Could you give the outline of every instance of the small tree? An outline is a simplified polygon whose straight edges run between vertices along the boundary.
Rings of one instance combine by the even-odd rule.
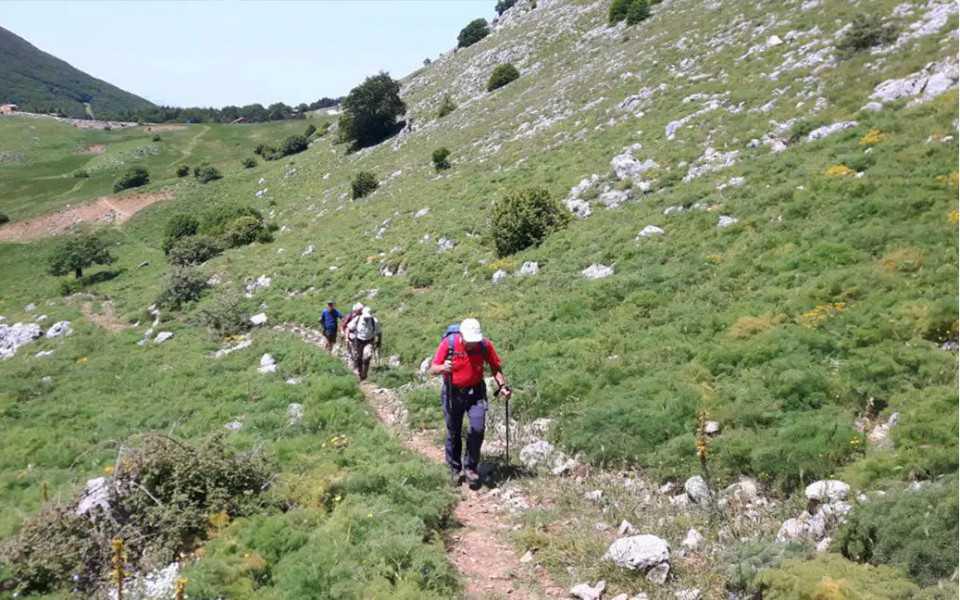
[[[495,68],[491,75],[487,85],[487,91],[490,92],[500,88],[517,79],[520,75],[516,68],[511,64],[501,64]]]
[[[647,0],[632,0],[628,8],[626,16],[626,21],[628,26],[636,24],[644,20],[650,16],[650,9]]]
[[[448,159],[450,152],[446,147],[441,147],[441,148],[434,150],[432,156],[432,160],[436,171],[448,169],[452,166],[451,165]]]
[[[379,184],[375,175],[369,172],[362,171],[357,173],[351,183],[352,195],[352,199],[358,199],[366,196],[373,192],[377,188]]]
[[[199,222],[194,216],[186,214],[176,214],[165,224],[163,248],[165,254],[169,253],[170,249],[176,242],[182,238],[195,235],[199,227]]]
[[[478,18],[467,24],[460,32],[458,36],[458,48],[466,48],[478,42],[484,38],[490,33],[488,25],[486,20],[482,18]]]
[[[101,238],[94,234],[81,234],[70,237],[58,245],[49,259],[49,273],[55,276],[61,276],[73,272],[77,280],[83,276],[83,269],[95,264],[100,265],[112,264],[115,259],[110,253],[106,243]]]
[[[176,170],[177,177],[185,177],[189,175],[190,169],[188,165],[179,165]]]
[[[185,304],[198,300],[208,286],[206,277],[189,267],[178,267],[171,272],[156,301],[157,305],[166,309],[177,310]]]
[[[285,139],[281,145],[280,150],[283,156],[293,155],[306,150],[308,146],[307,137],[300,135],[292,135]]]
[[[889,43],[896,39],[896,30],[892,25],[886,24],[876,15],[857,14],[849,28],[837,43],[836,47],[841,57],[848,58],[861,51],[877,46]]]
[[[149,182],[149,173],[144,167],[136,166],[129,169],[114,183],[113,192],[119,192],[130,188],[142,186]]]
[[[394,80],[385,71],[375,76],[369,77],[360,85],[353,89],[342,102],[342,113],[339,120],[340,137],[344,141],[350,141],[356,149],[375,145],[398,131],[398,118],[406,113],[406,107],[399,95],[400,87],[398,82]]]
[[[562,228],[570,221],[571,215],[559,202],[551,198],[548,192],[541,188],[530,188],[509,194],[497,200],[492,208],[492,234],[498,256],[503,257],[533,246],[537,246],[552,232]]]
[[[222,175],[219,170],[212,166],[208,165],[202,165],[194,169],[194,176],[200,183],[204,184],[222,178]]]
[[[608,17],[608,21],[611,26],[625,20],[627,16],[632,0],[612,0],[609,8]]]
[[[449,95],[445,95],[442,100],[438,112],[438,118],[442,118],[453,112],[457,107]]]
[[[314,134],[317,130],[316,126],[313,123],[309,124],[305,131],[303,135],[306,138],[308,138]]]
[[[241,163],[244,168],[248,169],[256,167],[258,162],[253,157],[248,157],[243,159]]]
[[[495,10],[499,16],[511,8],[516,4],[517,0],[498,0],[495,7]]]
[[[221,243],[213,237],[202,235],[183,237],[173,242],[167,254],[167,259],[171,264],[180,266],[201,264],[220,254],[223,250]]]

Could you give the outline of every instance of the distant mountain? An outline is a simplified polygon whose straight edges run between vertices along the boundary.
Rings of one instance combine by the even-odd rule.
[[[0,103],[14,103],[19,105],[21,110],[39,112],[59,111],[71,117],[91,116],[86,104],[97,118],[113,117],[123,112],[153,108],[153,103],[78,70],[66,62],[44,52],[10,31],[0,27]]]

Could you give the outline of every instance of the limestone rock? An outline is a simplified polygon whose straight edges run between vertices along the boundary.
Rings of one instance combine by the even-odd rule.
[[[808,134],[807,141],[814,141],[823,139],[835,133],[851,128],[855,127],[859,124],[855,121],[843,121],[820,127],[815,129]]]
[[[519,271],[519,276],[536,276],[539,272],[539,265],[537,262],[529,261],[525,261],[522,265]]]
[[[579,584],[570,589],[570,595],[581,600],[600,600],[604,591],[606,586],[605,581],[601,580],[596,585],[592,586],[586,583]]]
[[[602,500],[603,496],[602,490],[597,489],[584,493],[584,497],[585,499],[593,502],[598,503]]]
[[[582,271],[582,275],[589,280],[594,280],[608,277],[614,274],[614,270],[612,266],[608,266],[599,264],[593,264]]]
[[[264,325],[267,321],[267,315],[262,312],[255,315],[251,316],[249,320],[252,325],[257,326]]]
[[[35,323],[23,324],[25,323],[16,323],[13,325],[7,325],[0,322],[0,358],[5,359],[9,358],[15,355],[18,348],[23,345],[29,343],[42,336],[42,331],[39,325]]]
[[[630,536],[639,534],[639,532],[629,521],[623,520],[619,526],[617,531],[620,536]]]
[[[62,336],[67,336],[72,334],[72,329],[69,321],[60,321],[51,326],[47,331],[45,335],[48,339],[50,339]]]
[[[805,489],[805,495],[808,499],[823,502],[834,502],[846,499],[850,491],[850,486],[842,481],[836,480],[819,480],[808,485]]]
[[[154,339],[154,344],[161,344],[170,339],[174,337],[174,333],[167,331],[163,331],[158,333]]]
[[[277,368],[276,362],[270,353],[266,353],[261,357],[258,369],[259,372],[264,374],[276,372]]]
[[[304,414],[304,406],[299,403],[289,403],[287,409],[288,421],[290,425],[294,425],[299,424],[303,420]]]
[[[679,600],[700,600],[702,597],[702,593],[700,589],[696,588],[690,589],[684,589],[676,591],[674,595]]]
[[[684,490],[691,501],[698,504],[702,504],[711,498],[711,493],[705,480],[699,475],[695,475],[687,480],[684,484]]]
[[[490,282],[494,285],[497,285],[502,282],[508,277],[508,272],[502,269],[498,269],[493,275]]]
[[[76,514],[80,516],[86,516],[92,519],[96,519],[98,515],[95,511],[98,509],[105,514],[109,514],[111,509],[112,481],[109,477],[97,477],[87,481],[84,491],[79,501],[75,510]]]
[[[639,238],[651,237],[663,235],[666,232],[661,228],[654,225],[647,225],[639,232],[638,237]]]
[[[704,543],[704,537],[696,529],[690,528],[681,544],[689,550],[696,550]]]
[[[611,561],[622,568],[645,571],[669,562],[670,556],[669,547],[666,541],[654,535],[643,534],[639,535],[626,537],[615,540],[609,547],[603,558]]]
[[[599,195],[597,199],[599,202],[609,209],[619,208],[630,199],[630,192],[623,190],[609,190]]]
[[[737,223],[738,219],[737,218],[725,215],[721,215],[718,220],[717,227],[722,229],[723,228],[727,228]]]

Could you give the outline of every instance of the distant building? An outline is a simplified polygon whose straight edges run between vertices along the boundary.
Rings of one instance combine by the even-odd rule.
[[[0,114],[10,114],[14,113],[18,111],[18,105],[10,103],[11,104],[0,104]]]

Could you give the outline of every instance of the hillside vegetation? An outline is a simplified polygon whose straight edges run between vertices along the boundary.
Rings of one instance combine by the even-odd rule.
[[[73,67],[66,62],[38,49],[12,32],[0,26],[0,103],[14,103],[19,105],[21,110],[36,112],[60,112],[70,117],[80,118],[97,117],[106,118],[126,112],[142,111],[154,107],[151,102],[89,75]]]
[[[665,598],[694,583],[710,596],[766,590],[771,598],[912,597],[942,597],[955,586],[956,537],[958,273],[957,10],[952,2],[781,1],[758,4],[676,0],[653,4],[646,19],[609,25],[609,1],[517,1],[484,36],[400,80],[407,127],[386,141],[354,152],[333,133],[314,139],[305,152],[241,169],[240,140],[200,146],[215,130],[204,124],[176,132],[177,145],[212,163],[232,157],[222,180],[177,182],[175,200],[155,204],[108,235],[116,262],[80,296],[61,297],[59,279],[40,275],[56,240],[0,245],[0,312],[8,323],[71,320],[73,335],[34,342],[0,364],[1,501],[0,537],[14,537],[49,497],[62,503],[116,460],[118,448],[146,432],[168,432],[193,441],[221,432],[232,450],[264,452],[278,476],[261,515],[243,515],[215,532],[187,573],[190,597],[448,597],[459,589],[438,538],[450,502],[440,470],[404,454],[374,422],[342,368],[268,326],[283,323],[315,324],[326,300],[370,302],[385,325],[385,355],[397,355],[401,365],[374,374],[384,386],[410,383],[447,324],[475,315],[496,345],[517,393],[512,405],[523,424],[543,416],[553,420],[547,437],[570,455],[609,472],[639,472],[658,485],[704,473],[714,490],[751,476],[783,511],[800,510],[805,486],[824,477],[842,479],[868,499],[884,491],[890,500],[867,506],[819,553],[778,544],[766,516],[710,536],[719,546],[677,568],[672,589],[653,586],[638,573],[614,572],[592,551],[605,540],[589,519],[639,519],[674,546],[699,515],[662,518],[622,485],[574,530],[568,504],[536,506],[520,519],[517,547],[537,550],[553,577],[567,585],[579,573]],[[252,206],[278,227],[273,241],[230,248],[194,268],[211,286],[175,312],[145,313],[166,284],[165,227],[174,216]],[[524,212],[494,209],[516,196],[561,204],[572,212],[516,245],[500,245],[494,221]],[[16,187],[0,183],[0,211],[19,219],[73,198],[67,187],[43,190],[39,172]],[[244,317],[263,312],[269,325],[249,333],[251,345],[218,359],[210,354],[248,339],[216,335],[231,309]],[[37,158],[53,181],[77,168],[57,135],[25,133],[33,123],[0,120],[0,125],[60,149],[60,165]],[[406,394],[413,422],[436,426],[443,417],[432,389]],[[864,10],[893,32],[849,37]],[[493,70],[509,63],[520,76],[487,92]],[[96,132],[105,139],[139,148],[136,132]],[[698,424],[716,420],[720,433],[698,441]],[[257,372],[265,352],[276,358],[279,373]],[[351,186],[360,172],[377,183],[358,195]],[[303,422],[288,426],[287,406],[303,404]],[[93,324],[108,303],[116,331]],[[149,327],[175,334],[159,345],[144,334]],[[25,173],[30,164],[7,164],[0,169]],[[151,172],[151,189],[169,186]],[[432,157],[444,148],[442,170]]]

